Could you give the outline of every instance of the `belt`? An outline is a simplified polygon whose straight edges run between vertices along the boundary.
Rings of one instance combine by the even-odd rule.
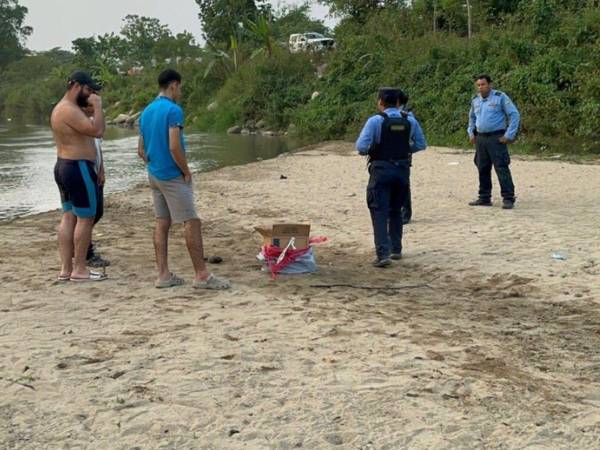
[[[377,161],[383,161],[393,163],[398,163],[411,162],[412,158],[402,159],[381,159],[373,158],[370,160],[374,162]]]
[[[503,134],[504,134],[506,130],[502,129],[503,130],[498,130],[490,132],[479,132],[478,131],[477,136],[487,137],[492,136]]]

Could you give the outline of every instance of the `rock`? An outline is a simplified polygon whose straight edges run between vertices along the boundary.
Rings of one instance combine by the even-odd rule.
[[[246,128],[242,128],[240,133],[243,135],[248,135],[250,134],[250,130]]]
[[[138,112],[134,114],[129,116],[126,121],[126,123],[130,124],[134,124],[139,118],[141,114],[141,112]]]
[[[264,129],[266,126],[266,122],[262,119],[260,119],[257,123],[256,121],[255,127],[258,129]]]
[[[129,115],[125,114],[119,114],[113,121],[114,124],[122,124],[126,123],[128,118],[129,118]]]
[[[215,101],[211,103],[206,107],[207,111],[212,111],[216,110],[218,106],[218,103],[219,102]]]
[[[342,445],[343,443],[343,439],[337,434],[330,434],[326,436],[325,435],[325,440],[331,444],[336,445]]]
[[[327,63],[323,63],[317,67],[317,76],[318,78],[322,78],[324,75],[327,68]]]
[[[313,100],[317,98],[320,94],[320,92],[318,91],[314,91],[311,95],[311,100]]]
[[[223,262],[223,258],[219,256],[211,256],[208,258],[208,262],[212,264],[219,264]]]
[[[250,119],[245,122],[245,128],[247,128],[251,130],[256,128],[256,123],[254,120]]]
[[[227,130],[228,135],[229,134],[241,134],[239,133],[243,130],[239,126],[236,125],[231,127]]]

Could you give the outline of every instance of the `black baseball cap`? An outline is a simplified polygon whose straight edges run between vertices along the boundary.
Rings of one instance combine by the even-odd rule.
[[[379,89],[378,95],[378,99],[382,101],[385,104],[390,105],[394,105],[398,103],[399,97],[399,93],[396,88],[388,87],[383,87]]]
[[[69,76],[68,82],[70,85],[76,82],[81,85],[85,85],[89,86],[92,90],[98,91],[102,89],[101,84],[94,80],[88,72],[82,71],[75,71]]]

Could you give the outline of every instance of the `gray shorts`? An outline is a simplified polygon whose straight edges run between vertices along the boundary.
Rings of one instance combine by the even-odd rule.
[[[149,184],[152,190],[155,213],[156,218],[170,218],[173,223],[180,223],[189,220],[199,218],[195,209],[192,183],[185,183],[183,175],[170,180],[160,180],[149,174]]]

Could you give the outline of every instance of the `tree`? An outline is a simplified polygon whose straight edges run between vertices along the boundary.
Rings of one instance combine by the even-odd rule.
[[[275,18],[272,25],[273,29],[273,34],[276,40],[287,42],[290,34],[308,32],[317,32],[323,34],[327,34],[328,30],[322,21],[310,18],[309,14],[310,6],[307,2],[301,5],[289,7],[285,7],[274,13]]]
[[[97,37],[81,38],[72,41],[72,46],[76,56],[75,63],[81,67],[84,67],[93,72],[97,72],[101,69],[110,71],[116,73],[120,67],[123,58],[127,51],[125,41],[113,33],[101,35]]]
[[[365,23],[371,14],[388,6],[397,7],[404,4],[404,1],[400,0],[318,0],[323,4],[329,6],[330,12],[333,14],[340,16],[348,16],[360,23]]]
[[[273,50],[273,41],[274,43],[272,23],[268,18],[263,15],[259,15],[255,21],[247,20],[246,25],[249,30],[256,38],[267,52],[268,56],[271,57]]]
[[[238,42],[241,34],[240,25],[244,24],[249,20],[254,20],[257,16],[259,9],[254,0],[195,0],[200,9],[199,16],[203,29],[203,34],[208,44],[211,46],[220,48],[227,47],[231,41],[232,35]],[[264,12],[268,12],[270,6],[262,4],[260,9]]]
[[[18,0],[0,0],[0,68],[4,67],[12,61],[19,60],[26,52],[24,45],[24,40],[34,31],[31,27],[23,25],[28,9],[18,4]]]
[[[120,32],[124,40],[130,65],[142,65],[151,61],[154,56],[154,50],[157,43],[172,36],[170,30],[156,18],[134,15],[127,15],[124,20],[125,23]]]

